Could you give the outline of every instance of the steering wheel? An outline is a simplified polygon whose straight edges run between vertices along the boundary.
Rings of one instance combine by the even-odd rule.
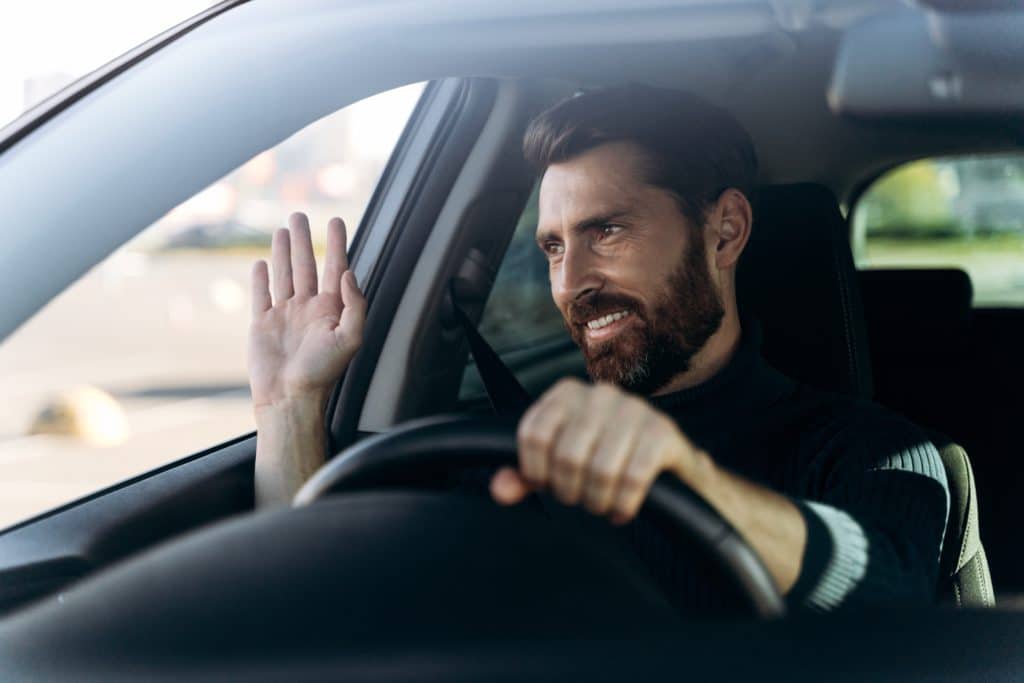
[[[420,472],[453,471],[484,466],[516,465],[518,457],[514,423],[499,419],[440,416],[413,421],[387,432],[359,441],[325,464],[297,493],[293,502],[295,506],[309,505],[331,494],[395,485]],[[782,617],[785,610],[783,600],[771,576],[754,550],[721,515],[675,477],[664,473],[655,481],[641,511],[661,519],[674,531],[690,537],[716,560],[723,573],[740,591],[755,614],[762,618]]]

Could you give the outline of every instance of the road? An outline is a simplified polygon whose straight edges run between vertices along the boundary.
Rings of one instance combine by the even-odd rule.
[[[245,349],[249,310],[247,277],[255,255],[184,253],[158,255],[122,251],[77,282],[0,346],[0,503],[0,527],[253,430],[245,362]],[[121,427],[102,413],[93,420],[99,432],[105,428],[114,443],[100,445],[72,436],[28,433],[36,417],[56,398],[79,384],[94,387],[113,397],[125,420]]]

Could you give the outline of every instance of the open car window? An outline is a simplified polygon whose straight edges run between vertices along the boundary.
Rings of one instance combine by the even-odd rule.
[[[313,123],[275,147],[260,154],[165,215],[82,277],[0,345],[0,496],[0,528],[96,490],[254,430],[246,367],[250,269],[255,260],[269,257],[270,235],[295,210],[309,213],[315,248],[323,252],[327,219],[336,214],[346,219],[351,240],[382,170],[423,88],[416,84],[365,99]],[[111,192],[111,209],[133,198]],[[45,265],[47,254],[39,254],[40,265]]]
[[[853,249],[858,268],[960,268],[972,278],[974,307],[1024,307],[1024,154],[1003,154],[924,159],[900,166],[883,175],[864,192],[853,211]]]

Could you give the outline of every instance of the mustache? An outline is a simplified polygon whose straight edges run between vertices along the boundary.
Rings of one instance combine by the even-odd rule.
[[[598,293],[568,304],[566,311],[567,322],[571,325],[583,325],[594,318],[619,311],[626,310],[638,315],[642,314],[643,308],[641,304],[632,298],[622,295]]]

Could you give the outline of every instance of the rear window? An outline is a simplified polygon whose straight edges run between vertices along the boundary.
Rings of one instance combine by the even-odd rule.
[[[861,196],[852,213],[852,235],[854,255],[858,268],[916,268],[955,267],[966,271],[973,282],[975,307],[1024,307],[1024,154],[924,159],[901,166],[883,175]]]

